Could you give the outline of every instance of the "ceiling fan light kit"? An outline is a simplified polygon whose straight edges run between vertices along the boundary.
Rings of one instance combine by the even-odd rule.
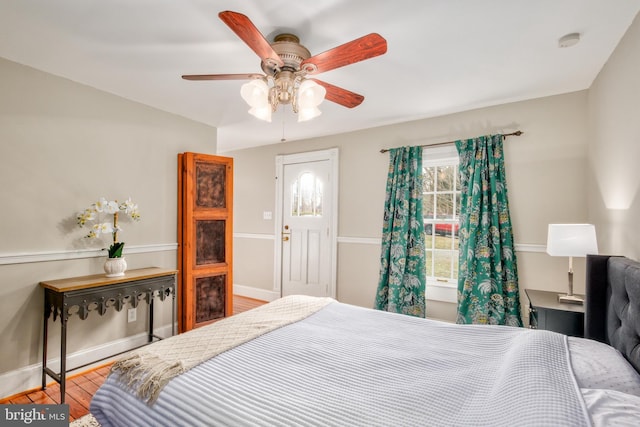
[[[248,113],[261,120],[271,122],[272,113],[276,111],[278,105],[291,103],[294,113],[298,113],[298,122],[309,120],[320,115],[321,111],[317,108],[323,101],[326,93],[326,89],[313,81],[296,77],[292,83],[290,75],[276,80],[268,77],[264,79],[254,79],[242,85],[240,95],[250,107]],[[271,86],[265,81],[271,81]]]
[[[271,122],[271,115],[281,105],[291,104],[293,110],[298,116],[298,122],[309,120],[322,114],[318,107],[325,98],[330,101],[349,108],[356,107],[364,100],[363,96],[347,90],[316,79],[310,79],[306,76],[331,70],[386,53],[387,47],[386,40],[377,34],[372,33],[312,57],[307,48],[300,44],[297,36],[287,33],[276,36],[274,42],[270,44],[246,16],[237,12],[225,11],[219,14],[220,19],[232,29],[261,59],[261,68],[265,74],[226,74],[182,75],[183,79],[196,81],[205,80],[228,80],[249,79],[250,81],[242,85],[240,92],[241,96],[250,107],[248,112],[259,119]]]

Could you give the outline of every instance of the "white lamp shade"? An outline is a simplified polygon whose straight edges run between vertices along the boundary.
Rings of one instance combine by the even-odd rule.
[[[241,96],[247,103],[251,107],[248,111],[250,114],[261,120],[271,122],[271,118],[272,108],[268,101],[269,93],[269,87],[262,79],[254,79],[242,85],[241,90]]]
[[[298,118],[298,122],[303,122],[312,119],[321,115],[321,111],[316,107],[321,104],[326,94],[326,89],[322,86],[311,80],[304,80],[300,85],[297,92]]]
[[[549,224],[548,228],[547,249],[547,253],[552,256],[584,257],[588,254],[598,254],[595,226],[591,224]]]
[[[326,89],[322,86],[311,80],[304,80],[300,85],[298,89],[298,98],[297,102],[300,109],[303,109],[316,107],[322,103],[326,94]]]
[[[254,79],[242,85],[241,90],[241,96],[250,107],[260,107],[264,106],[268,104],[268,100],[269,88],[267,84],[261,79]]]
[[[304,108],[299,109],[298,114],[298,122],[302,122],[313,119],[313,118],[317,117],[322,114],[320,110],[316,107],[312,107]]]
[[[267,105],[259,107],[253,107],[248,110],[249,114],[250,114],[259,119],[264,121],[271,122],[272,112],[272,108],[268,103]]]

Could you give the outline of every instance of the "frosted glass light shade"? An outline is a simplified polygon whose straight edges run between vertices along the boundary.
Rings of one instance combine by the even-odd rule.
[[[322,86],[311,80],[303,80],[298,87],[289,92],[293,85],[293,81],[290,82],[291,86],[289,89],[278,84],[270,89],[266,81],[262,79],[254,79],[242,85],[241,90],[241,96],[250,107],[248,112],[259,119],[264,121],[271,122],[272,113],[279,103],[288,104],[291,100],[290,95],[295,96],[294,103],[294,109],[298,114],[298,122],[302,122],[321,115],[321,111],[316,107],[323,102],[327,90]]]
[[[271,105],[267,104],[267,105],[259,107],[253,107],[248,110],[249,114],[250,114],[259,119],[264,121],[271,122],[272,110],[272,109]]]
[[[298,111],[298,122],[303,122],[309,120],[310,120],[321,115],[322,113],[318,108],[314,106],[315,107],[301,108]]]
[[[588,254],[598,254],[598,250],[595,230],[595,226],[591,224],[549,224],[548,228],[547,249],[547,253],[552,256],[584,257]]]
[[[304,80],[300,85],[298,89],[298,106],[303,109],[305,108],[316,107],[322,103],[326,94],[326,89],[322,86],[311,80]]]
[[[247,104],[251,107],[248,112],[259,119],[271,122],[271,115],[272,109],[269,103],[269,87],[262,79],[254,79],[242,85],[241,90],[241,95]]]
[[[298,97],[297,101],[298,109],[298,122],[301,122],[309,120],[321,115],[321,111],[316,107],[321,104],[326,94],[326,89],[322,86],[311,80],[304,80],[300,85],[298,89]]]

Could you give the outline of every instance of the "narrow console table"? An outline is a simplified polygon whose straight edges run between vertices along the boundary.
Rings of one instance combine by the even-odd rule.
[[[172,335],[175,335],[176,301],[176,270],[153,267],[149,268],[128,270],[123,277],[109,278],[102,274],[39,282],[44,291],[43,359],[42,368],[42,388],[46,389],[46,376],[48,375],[60,384],[61,403],[65,402],[66,382],[66,373],[82,367],[82,366],[67,370],[66,361],[67,319],[76,312],[71,309],[77,306],[77,315],[83,320],[87,318],[90,311],[96,311],[102,316],[111,305],[119,312],[128,302],[134,309],[143,298],[148,303],[149,321],[148,344],[155,338],[162,339],[153,333],[153,304],[156,297],[163,301],[168,297],[172,296]],[[60,360],[60,372],[56,373],[47,366],[48,320],[53,313],[53,322],[60,316],[61,323]]]

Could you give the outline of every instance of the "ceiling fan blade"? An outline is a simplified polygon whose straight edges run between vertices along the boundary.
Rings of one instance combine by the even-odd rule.
[[[328,71],[334,69],[361,61],[384,54],[387,50],[387,41],[377,33],[372,33],[324,52],[306,59],[301,63],[300,68],[310,74],[315,74]]]
[[[263,78],[265,75],[252,73],[250,74],[214,74],[192,75],[182,75],[182,78],[186,80],[198,81],[201,80],[242,80]]]
[[[247,16],[233,11],[224,11],[219,13],[220,19],[232,29],[236,34],[242,40],[260,57],[263,62],[282,67],[284,63],[277,53],[273,49],[269,43],[251,21]]]
[[[325,99],[335,103],[339,104],[348,108],[353,108],[361,104],[364,100],[364,96],[355,93],[317,79],[310,79],[322,86],[326,89]]]

